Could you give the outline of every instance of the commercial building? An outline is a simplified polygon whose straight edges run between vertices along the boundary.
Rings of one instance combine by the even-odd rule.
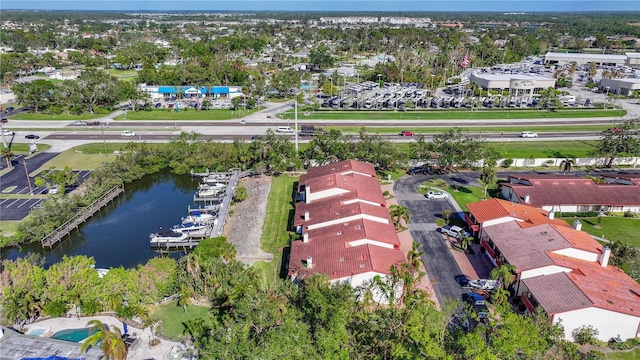
[[[531,97],[538,94],[542,90],[550,87],[554,87],[556,80],[550,77],[528,74],[495,74],[482,73],[478,74],[471,74],[469,78],[470,82],[476,84],[486,91],[494,91],[501,93],[508,90],[510,96],[518,96]]]
[[[612,79],[602,78],[600,81],[600,89],[607,92],[620,95],[627,96],[631,95],[635,91],[640,92],[640,78],[620,78]]]
[[[627,53],[623,55],[603,54],[570,53],[569,53],[549,52],[545,55],[545,64],[559,64],[559,65],[575,63],[578,65],[582,65],[591,63],[595,63],[599,65],[612,66],[618,66],[623,65],[635,67],[640,66],[640,53]]]
[[[182,97],[187,98],[225,98],[229,99],[243,95],[241,86],[213,86],[209,87],[179,86],[141,86],[139,89],[150,94],[152,98],[162,98],[173,99]]]

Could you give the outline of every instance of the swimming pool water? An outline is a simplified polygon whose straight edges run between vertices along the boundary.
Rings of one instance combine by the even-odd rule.
[[[80,328],[78,329],[67,329],[56,332],[52,337],[54,339],[63,340],[73,342],[80,342],[88,337],[93,333],[90,328]]]

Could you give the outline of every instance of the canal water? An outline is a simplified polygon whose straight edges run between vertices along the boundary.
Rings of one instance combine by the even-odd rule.
[[[193,179],[189,176],[178,176],[165,172],[147,176],[125,187],[125,193],[104,208],[92,218],[51,250],[43,250],[39,243],[30,244],[19,249],[2,250],[1,259],[15,259],[29,252],[36,252],[46,257],[46,267],[61,260],[63,256],[83,255],[93,257],[97,268],[122,267],[131,268],[143,263],[160,254],[149,247],[149,234],[162,227],[167,228],[180,222],[182,217],[188,216],[188,205],[194,207],[193,196],[199,183],[199,179]],[[168,255],[177,258],[184,253],[175,252]]]

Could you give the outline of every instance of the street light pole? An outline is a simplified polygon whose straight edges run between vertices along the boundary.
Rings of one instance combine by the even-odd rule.
[[[26,161],[23,160],[23,164],[25,171],[25,173],[26,177],[30,192],[30,195],[33,196],[33,189],[30,180],[29,174],[27,168]]]

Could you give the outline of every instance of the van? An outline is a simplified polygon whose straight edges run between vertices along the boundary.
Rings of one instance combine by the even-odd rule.
[[[293,133],[294,131],[291,127],[287,126],[281,126],[276,129],[276,132],[283,133]]]

